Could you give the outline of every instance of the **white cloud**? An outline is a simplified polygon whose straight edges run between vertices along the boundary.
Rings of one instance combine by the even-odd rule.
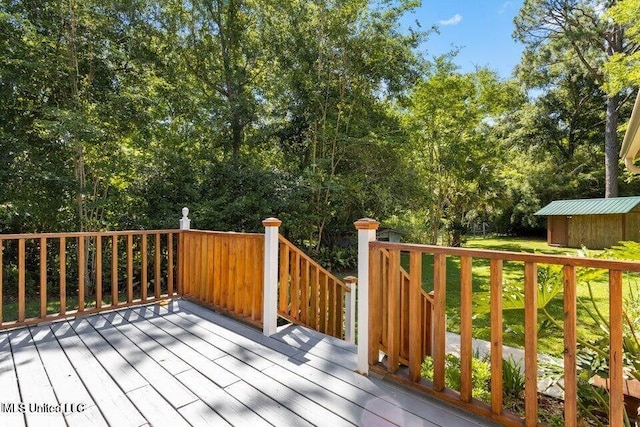
[[[503,3],[498,11],[499,14],[503,14],[505,11],[513,6],[513,2],[509,0]]]
[[[456,13],[454,16],[446,20],[440,20],[439,23],[440,25],[445,26],[455,25],[459,24],[462,20],[462,16],[461,15]]]

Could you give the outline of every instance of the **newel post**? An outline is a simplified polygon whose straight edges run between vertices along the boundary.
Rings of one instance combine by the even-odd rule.
[[[356,284],[358,280],[355,276],[346,276],[343,281],[348,285],[349,291],[345,293],[345,340],[351,343],[355,343],[355,315],[356,311],[355,309],[356,299],[355,295],[356,291]]]
[[[357,366],[357,371],[362,374],[368,374],[369,363],[368,358],[369,332],[369,242],[376,240],[376,232],[380,223],[370,218],[364,218],[353,223],[358,231],[358,284],[357,288],[358,292],[358,313],[357,317],[358,321]]]
[[[189,230],[190,228],[190,218],[188,218],[189,210],[186,206],[182,210],[182,217],[179,221],[180,226],[180,230]]]
[[[282,222],[276,218],[267,218],[262,223],[265,228],[264,255],[264,287],[263,310],[263,334],[267,336],[274,335],[277,331],[277,308],[278,286],[278,275],[279,227]]]

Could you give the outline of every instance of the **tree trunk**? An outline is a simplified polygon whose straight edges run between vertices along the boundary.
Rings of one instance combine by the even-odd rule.
[[[605,198],[618,197],[618,150],[617,137],[618,115],[619,95],[615,95],[607,98],[606,107],[605,152]]]

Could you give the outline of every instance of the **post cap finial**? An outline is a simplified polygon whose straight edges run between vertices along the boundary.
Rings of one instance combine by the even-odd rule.
[[[190,210],[186,207],[183,207],[182,210],[182,214],[184,218],[188,217],[189,211]]]
[[[279,227],[282,223],[282,221],[274,217],[269,217],[262,221],[263,226],[266,227]]]
[[[379,227],[380,223],[377,221],[371,218],[362,218],[354,222],[355,228],[359,230],[377,230]]]

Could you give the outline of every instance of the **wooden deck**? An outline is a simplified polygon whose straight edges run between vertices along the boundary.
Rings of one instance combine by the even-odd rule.
[[[183,300],[178,300],[167,306],[154,305],[127,309],[0,333],[0,426],[93,425],[132,426],[232,425],[258,427],[263,425],[290,426],[318,425],[335,427],[344,425],[459,426],[494,425],[372,375],[366,378],[354,372],[356,364],[355,346],[301,327],[286,326],[273,338],[266,338],[257,330]],[[61,405],[61,412],[51,412]]]

